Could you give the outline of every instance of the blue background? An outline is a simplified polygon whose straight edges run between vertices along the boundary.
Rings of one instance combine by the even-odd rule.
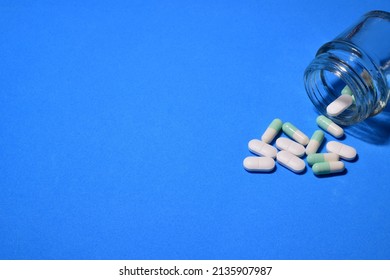
[[[279,165],[272,174],[250,174],[243,169],[242,160],[251,153],[247,149],[248,141],[261,135],[271,120],[276,117],[293,123],[310,136],[317,127],[314,121],[317,115],[303,88],[303,72],[319,47],[358,20],[361,15],[373,9],[390,10],[390,1],[129,1],[108,3],[74,1],[29,3],[0,2],[0,258],[7,259],[390,259],[390,177],[389,173],[390,139],[390,109],[358,126],[348,129],[344,142],[357,148],[360,157],[354,163],[346,162],[347,174],[318,178],[309,169],[302,175],[297,175]],[[334,137],[326,135],[328,141]]]

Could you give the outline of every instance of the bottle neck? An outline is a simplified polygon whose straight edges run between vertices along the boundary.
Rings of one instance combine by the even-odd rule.
[[[341,114],[333,117],[327,116],[340,125],[351,125],[359,122],[382,111],[386,105],[389,98],[389,89],[384,76],[376,65],[366,54],[350,43],[343,41],[333,41],[320,48],[315,58],[307,68],[304,75],[305,88],[310,99],[321,114],[326,115],[326,107],[343,93],[348,92],[353,96],[353,104]]]

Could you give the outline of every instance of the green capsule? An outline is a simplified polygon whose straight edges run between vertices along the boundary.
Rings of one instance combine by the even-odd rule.
[[[352,96],[353,96],[353,93],[348,85],[347,85],[342,89],[341,94],[346,94]]]
[[[283,124],[282,129],[284,133],[297,142],[304,146],[308,145],[309,139],[305,134],[292,124],[289,122],[287,122]]]
[[[344,130],[339,126],[333,122],[333,121],[326,117],[322,115],[318,117],[317,117],[316,121],[319,127],[326,131],[335,137],[338,138],[342,137],[344,134]]]
[[[353,103],[355,103],[355,99],[354,95],[352,91],[348,85],[347,85],[342,89],[341,94],[344,94],[352,96]]]
[[[283,122],[279,119],[277,118],[273,120],[268,127],[261,137],[261,140],[266,143],[271,143],[277,134],[278,134],[282,127]]]

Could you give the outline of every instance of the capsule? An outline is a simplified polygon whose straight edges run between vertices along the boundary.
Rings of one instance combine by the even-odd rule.
[[[323,162],[315,163],[312,168],[313,171],[315,175],[324,175],[328,174],[337,173],[344,171],[344,163],[340,161],[334,161],[330,162]]]
[[[340,157],[341,158],[347,160],[352,160],[356,157],[357,153],[355,148],[352,147],[341,143],[336,141],[329,141],[326,146],[326,150],[329,152],[338,154]]]
[[[322,115],[318,117],[317,117],[316,121],[319,127],[323,129],[335,137],[338,138],[342,137],[344,135],[344,131],[343,129],[328,118]]]
[[[305,151],[305,147],[300,144],[291,140],[291,139],[283,137],[281,137],[276,140],[276,145],[279,150],[284,150],[289,152],[295,155],[300,157],[304,155]]]
[[[306,167],[304,161],[298,157],[291,153],[287,151],[281,151],[277,153],[277,159],[278,163],[296,173],[300,173],[304,171]]]
[[[275,158],[277,153],[277,149],[274,147],[262,141],[257,139],[252,139],[254,140],[249,141],[248,146],[249,150],[253,153],[257,155],[262,156],[268,157]]]
[[[352,91],[348,85],[347,85],[342,89],[341,94],[351,95],[350,96],[352,97],[353,103],[355,103],[355,99],[354,95]]]
[[[283,122],[279,119],[277,118],[273,120],[268,127],[261,137],[261,140],[266,143],[271,143],[277,134],[278,134],[282,127]]]
[[[348,95],[353,96],[353,93],[348,85],[347,85],[342,89],[341,94],[345,94]]]
[[[324,137],[324,133],[320,130],[316,130],[312,136],[306,148],[306,153],[307,155],[316,153],[318,150],[323,141]]]
[[[284,133],[294,140],[302,145],[306,146],[309,142],[309,138],[301,131],[294,126],[294,125],[289,122],[287,122],[283,124],[282,129]]]
[[[269,172],[273,170],[275,166],[275,160],[269,157],[265,157],[249,156],[244,159],[243,164],[244,167],[247,171],[252,172]]]
[[[339,161],[339,155],[335,153],[315,153],[313,154],[309,154],[306,159],[309,165],[311,166],[315,164],[316,163],[327,161],[328,162],[335,161]]]
[[[343,94],[338,97],[338,98],[328,105],[326,109],[329,116],[337,116],[339,115],[352,105],[353,101],[353,99],[351,95],[345,94]]]

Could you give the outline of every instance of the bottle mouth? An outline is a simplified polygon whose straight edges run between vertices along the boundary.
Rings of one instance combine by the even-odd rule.
[[[307,94],[318,111],[340,125],[350,125],[358,123],[379,112],[381,110],[376,110],[377,101],[374,83],[369,71],[360,63],[352,63],[350,57],[344,59],[340,53],[337,56],[328,52],[324,52],[318,54],[305,71],[304,78],[305,86]],[[353,98],[353,104],[338,116],[329,116],[326,110],[327,106],[339,97],[342,94],[350,94]]]

